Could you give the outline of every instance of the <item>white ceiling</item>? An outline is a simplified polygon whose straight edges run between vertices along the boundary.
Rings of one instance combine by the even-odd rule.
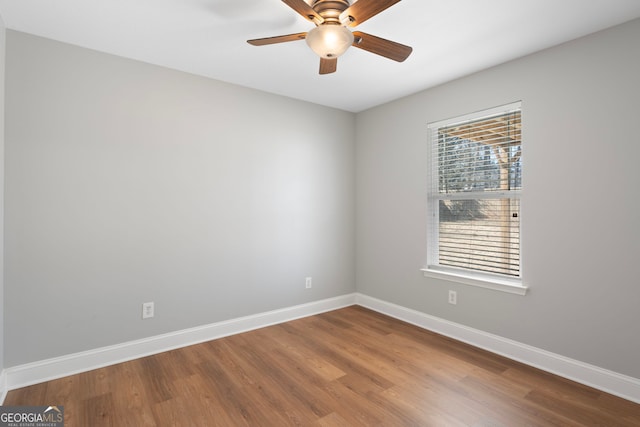
[[[0,12],[7,28],[216,79],[341,109],[356,112],[593,32],[640,17],[640,0],[403,0],[356,28],[361,31],[412,46],[414,52],[404,63],[398,63],[353,47],[339,59],[336,74],[318,75],[319,60],[302,41],[257,47],[246,44],[248,39],[308,31],[314,26],[279,0],[0,0]]]

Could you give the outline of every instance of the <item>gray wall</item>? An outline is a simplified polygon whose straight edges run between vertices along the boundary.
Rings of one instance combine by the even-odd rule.
[[[640,291],[638,269],[640,249],[640,166],[640,146],[637,129],[640,116],[640,19],[626,24],[508,63],[359,114],[357,118],[357,274],[357,290],[362,293],[628,375],[640,379],[640,341],[638,337]],[[531,292],[524,297],[422,277],[419,269],[425,266],[427,145],[427,123],[519,100],[523,103],[524,194],[522,211],[523,273]],[[458,305],[447,305],[447,289],[458,291]]]
[[[4,123],[5,101],[5,57],[6,35],[6,28],[0,15],[0,373],[4,367],[4,274],[4,154],[5,128]]]
[[[8,30],[7,34],[6,143],[6,367],[354,292],[355,288],[355,118],[353,114],[255,91]],[[141,321],[141,303],[155,301],[156,318]],[[313,276],[313,289],[305,289],[305,276]],[[323,133],[318,123],[331,126]]]

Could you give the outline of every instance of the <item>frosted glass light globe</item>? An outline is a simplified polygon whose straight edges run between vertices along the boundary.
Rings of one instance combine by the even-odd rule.
[[[308,32],[306,36],[306,41],[310,48],[319,56],[327,59],[336,58],[343,54],[353,43],[354,37],[351,31],[342,25],[330,24],[325,24],[317,27]]]

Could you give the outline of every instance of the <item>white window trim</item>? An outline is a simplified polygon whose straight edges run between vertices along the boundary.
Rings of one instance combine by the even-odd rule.
[[[486,273],[434,265],[429,265],[425,268],[421,269],[423,276],[448,281],[524,296],[528,290],[528,286],[524,285],[522,277],[513,278],[496,274],[487,274]],[[461,122],[487,117],[520,108],[522,103],[520,101],[496,107],[478,112],[430,123],[428,125],[429,129],[442,127]],[[475,194],[475,198],[492,198],[499,194],[503,196],[502,192],[491,192],[484,195]],[[429,167],[432,168],[434,161],[432,157],[432,147],[430,146],[428,152]],[[431,203],[439,199],[438,195],[435,194],[429,197]],[[428,210],[435,213],[437,222],[437,210],[432,205]],[[521,190],[515,190],[509,194],[517,194],[520,199],[521,194]],[[460,194],[460,198],[468,198],[470,193]],[[428,219],[433,222],[433,217]],[[432,174],[431,180],[435,178]],[[432,226],[428,224],[428,228]]]
[[[522,101],[517,101],[512,103],[511,103],[463,115],[428,123],[428,127],[445,127],[454,124],[472,120],[479,120],[486,117],[489,117],[503,113],[508,113],[508,112],[521,107]]]
[[[484,275],[478,272],[459,271],[452,269],[450,270],[443,267],[436,266],[432,266],[421,270],[424,276],[463,284],[473,286],[525,296],[529,288],[522,284],[521,280],[506,278],[502,278],[495,275]]]

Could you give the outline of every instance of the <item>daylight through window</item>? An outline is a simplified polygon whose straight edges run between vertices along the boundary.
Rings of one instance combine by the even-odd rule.
[[[522,189],[522,162],[521,109],[518,103],[460,118],[429,124],[429,137],[431,152],[431,170],[429,204],[428,268],[506,276],[520,279],[520,193]]]

